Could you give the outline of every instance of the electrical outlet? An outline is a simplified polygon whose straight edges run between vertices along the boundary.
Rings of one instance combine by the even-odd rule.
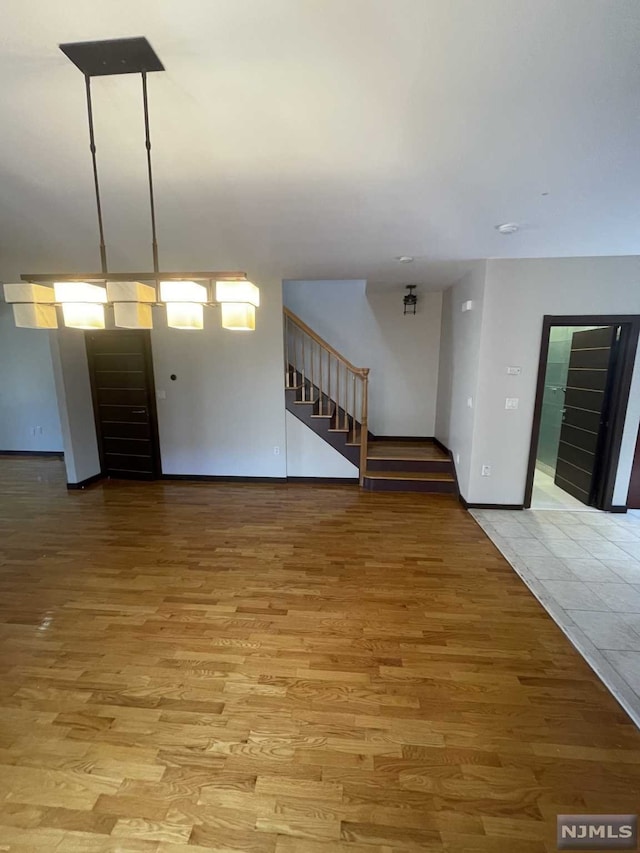
[[[483,465],[482,467],[481,474],[483,477],[487,477],[491,476],[491,466],[489,465]]]
[[[276,456],[280,455],[280,447],[278,446],[274,446],[273,451],[274,455],[276,455]]]
[[[519,398],[505,398],[505,410],[514,410],[518,409],[519,403]]]
[[[521,367],[517,366],[508,366],[506,370],[507,374],[510,375],[520,375],[521,373]]]

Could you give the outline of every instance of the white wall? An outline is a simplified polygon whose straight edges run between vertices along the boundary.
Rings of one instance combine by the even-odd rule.
[[[220,328],[219,309],[205,308],[205,331],[183,331],[167,328],[164,309],[155,309],[152,345],[156,391],[167,395],[157,401],[162,470],[167,474],[273,477],[286,477],[286,445],[281,280],[259,276],[256,280],[261,288],[261,306],[257,313],[256,329],[253,333],[233,332]],[[170,381],[170,374],[176,374],[177,380]],[[279,447],[279,455],[274,454],[274,447]]]
[[[349,479],[358,478],[359,474],[358,468],[351,463],[335,449],[291,413],[286,411],[286,452],[287,476],[294,477],[316,477]]]
[[[578,314],[640,314],[640,257],[614,257],[508,260],[491,260],[487,262],[487,271],[471,473],[468,491],[461,490],[468,501],[483,503],[519,503],[523,501],[530,444],[543,316]],[[614,495],[614,504],[625,504],[640,411],[640,355],[636,362]],[[519,397],[519,408],[515,411],[505,411],[505,397]],[[506,375],[507,365],[521,366],[521,376]],[[491,477],[481,477],[482,464],[490,464],[492,471]]]
[[[418,290],[419,302],[416,316],[403,316],[402,299],[406,290],[400,285],[378,290],[367,288],[364,281],[286,281],[283,286],[284,304],[352,363],[359,367],[369,367],[369,430],[376,435],[432,436],[434,432],[436,406],[442,294]]]
[[[25,451],[63,451],[63,445],[49,344],[49,333],[39,330],[19,329],[14,326],[12,307],[0,301],[0,450]]]
[[[64,449],[64,457],[68,483],[72,484],[81,482],[100,473],[100,463],[96,436],[95,425],[84,333],[80,331],[63,327],[50,334],[51,355],[59,409]]]
[[[486,262],[477,262],[463,278],[445,292],[443,296],[441,345],[435,435],[454,455],[460,491],[465,498],[468,494],[471,471],[475,409],[478,378],[480,345],[483,316]],[[462,304],[469,301],[473,302],[470,310],[462,312]]]

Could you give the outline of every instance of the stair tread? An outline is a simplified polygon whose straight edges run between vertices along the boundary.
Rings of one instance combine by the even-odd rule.
[[[311,415],[312,418],[333,418],[335,414],[334,404],[331,402],[323,405],[323,409],[322,413],[318,412]]]
[[[367,459],[374,462],[420,462],[439,463],[445,465],[450,464],[451,460],[447,457],[443,456],[442,457],[436,456],[432,457],[424,456],[385,456],[371,455],[368,451],[367,455]]]
[[[372,471],[366,470],[365,477],[372,479],[399,480],[438,481],[451,482],[455,482],[453,475],[448,472],[414,472],[392,471]]]
[[[378,442],[373,441],[368,444],[368,458],[379,460],[418,461],[436,461],[449,462],[449,457],[444,451],[432,442],[424,441],[382,441]]]

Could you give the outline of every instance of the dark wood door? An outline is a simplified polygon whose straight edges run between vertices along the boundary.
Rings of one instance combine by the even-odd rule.
[[[628,508],[633,509],[640,509],[640,429],[637,438],[629,488],[627,504]]]
[[[555,476],[555,484],[587,505],[592,504],[597,490],[597,480],[600,470],[599,461],[605,441],[611,383],[611,368],[619,326],[608,326],[590,330],[574,332],[572,338],[563,417]]]
[[[98,441],[103,474],[114,478],[153,479],[160,475],[160,461],[150,340],[149,333],[144,331],[102,331],[85,333]]]

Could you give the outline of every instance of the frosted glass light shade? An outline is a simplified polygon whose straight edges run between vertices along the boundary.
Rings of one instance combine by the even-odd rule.
[[[128,302],[151,303],[156,302],[156,290],[154,286],[135,281],[117,282],[111,282],[107,281],[107,297],[110,302]]]
[[[221,306],[222,327],[231,330],[251,331],[255,330],[255,306],[247,303],[223,303]]]
[[[13,310],[14,320],[16,327],[24,328],[45,329],[53,329],[58,328],[55,306],[35,303],[17,303],[12,306]]]
[[[248,303],[259,308],[260,302],[260,292],[258,287],[254,284],[248,281],[216,281],[216,302],[221,303]]]
[[[134,302],[114,302],[114,322],[117,327],[131,329],[153,329],[152,308],[151,304]]]
[[[20,283],[8,283],[4,284],[4,295],[6,303],[26,303],[53,304],[56,300],[53,288],[31,283],[22,282]]]
[[[162,301],[169,303],[178,303],[182,302],[191,303],[203,303],[207,302],[207,287],[192,281],[160,281],[160,297]]]
[[[167,325],[173,328],[188,330],[199,330],[203,329],[203,305],[195,302],[181,302],[173,303],[169,302],[166,304],[167,316]]]
[[[95,302],[86,303],[74,302],[67,302],[62,305],[63,315],[65,326],[70,328],[85,329],[89,330],[105,328],[105,317],[103,305]]]
[[[102,286],[80,281],[71,281],[69,282],[54,282],[54,286],[55,298],[57,302],[66,303],[106,303],[107,299],[106,289]]]

